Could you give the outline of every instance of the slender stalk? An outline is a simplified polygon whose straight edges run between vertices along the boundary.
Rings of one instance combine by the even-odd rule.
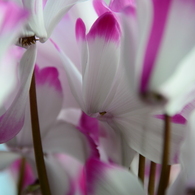
[[[21,195],[22,192],[23,182],[25,170],[25,165],[26,161],[24,157],[22,159],[21,157],[21,162],[19,174],[17,191],[17,195]]]
[[[144,181],[145,169],[145,157],[140,154],[139,157],[139,165],[138,176],[144,185]]]
[[[164,143],[163,154],[162,163],[161,174],[158,188],[158,192],[157,195],[164,195],[165,193],[169,178],[169,172],[170,174],[169,168],[170,168],[168,164],[169,163],[170,143],[171,132],[170,123],[171,118],[167,115],[165,115],[165,121],[164,138]]]
[[[33,74],[30,90],[30,101],[31,119],[32,129],[33,141],[35,156],[36,163],[39,180],[42,193],[42,195],[51,195],[48,179],[43,156],[44,156],[43,153],[41,139],[39,122],[38,115],[36,93],[35,76],[33,72]]]
[[[155,179],[156,167],[156,163],[155,163],[151,161],[150,168],[150,174],[149,178],[148,191],[149,195],[154,195],[155,185]]]

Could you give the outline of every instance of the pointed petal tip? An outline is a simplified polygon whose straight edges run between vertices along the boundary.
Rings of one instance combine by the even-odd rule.
[[[100,37],[104,38],[106,42],[110,41],[113,41],[118,42],[120,38],[120,28],[118,23],[116,19],[112,13],[110,12],[106,12],[106,13],[99,17],[93,25],[87,37],[90,39],[94,39],[99,36]]]
[[[86,28],[84,23],[80,17],[78,20],[77,18],[76,25],[76,30],[75,28],[76,33],[75,31],[76,35],[77,41],[82,40],[84,40],[86,35]]]

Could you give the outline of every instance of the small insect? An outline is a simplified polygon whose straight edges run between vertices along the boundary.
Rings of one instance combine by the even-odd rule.
[[[37,40],[40,40],[38,39],[34,36],[29,36],[31,37],[23,37],[19,38],[19,44],[21,44],[23,46],[29,46],[36,43]]]

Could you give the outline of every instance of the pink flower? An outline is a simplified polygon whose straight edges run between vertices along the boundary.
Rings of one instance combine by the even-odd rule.
[[[126,73],[123,66],[123,62],[124,58],[121,57],[121,41],[121,31],[117,20],[111,12],[107,12],[99,17],[93,25],[87,35],[85,33],[85,25],[79,18],[76,24],[76,35],[80,52],[77,57],[80,57],[80,61],[75,65],[62,51],[57,44],[54,44],[61,58],[68,77],[72,93],[82,109],[88,116],[97,118],[105,123],[115,130],[121,138],[125,144],[129,146],[137,152],[142,154],[152,161],[161,162],[163,139],[163,119],[155,116],[158,115],[162,116],[163,111],[159,108],[148,105],[141,101],[133,87],[129,87],[125,77]],[[179,115],[172,119],[172,128],[173,126],[172,136],[171,163],[176,162],[175,157],[179,150],[179,146],[183,136],[183,126],[187,120],[184,117]],[[78,67],[82,67],[80,71]]]
[[[63,195],[71,190],[69,187],[69,183],[71,180],[71,175],[68,175],[63,167],[60,163],[57,154],[61,153],[71,157],[77,161],[81,164],[84,164],[89,155],[89,147],[87,139],[82,134],[76,127],[61,120],[58,120],[58,116],[60,112],[63,98],[61,85],[58,76],[58,72],[56,68],[52,67],[47,67],[42,69],[36,68],[36,76],[37,94],[38,108],[42,141],[44,156],[45,161],[47,170],[48,178],[50,182],[51,189],[53,194]],[[25,157],[27,161],[31,166],[35,179],[37,177],[32,138],[29,101],[25,108],[25,114],[24,125],[21,131],[13,139],[6,143],[8,151],[0,151],[0,169],[4,169],[13,161],[22,157]],[[26,181],[28,184],[30,183]]]
[[[156,103],[162,103],[166,104],[165,108],[165,112],[171,115],[178,113],[187,103],[193,99],[194,95],[195,78],[193,73],[194,67],[194,49],[195,37],[194,39],[195,28],[194,24],[195,20],[195,5],[194,1],[189,0],[185,1],[181,0],[170,0],[162,1],[150,0],[148,1],[137,1],[137,4],[135,12],[125,14],[123,19],[124,29],[124,50],[123,55],[130,80],[131,84],[133,79],[139,84],[135,87],[138,92],[142,96],[145,101]]]

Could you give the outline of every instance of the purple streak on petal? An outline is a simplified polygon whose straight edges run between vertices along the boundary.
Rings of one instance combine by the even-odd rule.
[[[116,12],[119,12],[123,10],[124,9],[126,8],[124,7],[134,7],[135,9],[135,1],[133,0],[111,0],[109,6],[111,9],[112,10]]]
[[[22,128],[24,124],[24,111],[23,114],[19,118],[18,115],[18,114],[14,109],[15,113],[13,116],[17,116],[18,117],[10,117],[10,110],[7,110],[0,118],[0,130],[1,128],[0,135],[0,143],[4,143],[8,141],[10,139],[17,135],[17,134]]]
[[[76,25],[76,30],[75,28],[76,32],[76,35],[77,41],[81,39],[81,40],[85,40],[86,32],[86,28],[84,23],[80,17],[78,20],[77,18]]]
[[[37,65],[35,68],[36,83],[37,85],[41,85],[48,84],[50,86],[55,88],[55,90],[61,93],[62,93],[62,89],[60,81],[58,77],[59,77],[59,75],[58,70],[54,67],[46,67],[42,69],[39,69]]]
[[[91,157],[94,157],[99,158],[99,152],[97,148],[98,141],[99,135],[99,127],[97,119],[93,118],[92,118],[88,116],[83,112],[80,119],[78,129],[85,135],[88,140],[91,147]]]
[[[90,137],[95,141],[93,142],[98,143],[99,135],[99,127],[98,120],[95,118],[90,117],[83,112],[82,113],[80,120],[80,124],[79,125],[82,133],[90,135]]]
[[[82,169],[79,175],[78,181],[80,192],[81,190],[82,195],[87,195],[86,186],[86,175],[84,169]]]
[[[128,6],[126,7],[121,11],[124,13],[128,16],[131,17],[136,17],[136,7],[132,6]]]
[[[36,179],[31,167],[30,166],[26,161],[24,175],[23,185],[23,189],[24,188],[33,183],[35,180]],[[15,175],[16,173],[16,177],[19,173],[21,164],[21,159],[17,159],[19,160],[14,161],[11,166],[10,169],[11,167],[11,172],[12,170]],[[16,178],[18,178],[17,176]]]
[[[103,178],[107,168],[109,168],[111,167],[106,164],[94,158],[92,158],[88,160],[85,167],[86,181],[87,194],[94,194],[94,190],[96,182],[96,180],[100,180],[98,179]]]
[[[1,25],[0,30],[0,34],[5,33],[8,31],[14,30],[19,23],[20,22],[24,21],[29,15],[27,11],[19,7],[15,4],[13,2],[7,1],[1,1],[0,4],[0,11],[2,15],[0,16],[3,17],[4,15],[4,19]]]
[[[96,37],[100,37],[105,39],[106,42],[113,41],[117,43],[119,42],[120,36],[120,28],[118,23],[116,19],[111,12],[106,12],[106,13],[100,16],[95,22],[91,28],[90,31],[87,36],[88,39],[95,39]]]
[[[69,184],[69,189],[70,189],[68,193],[65,195],[75,195],[76,194],[75,185],[73,181],[70,181]]]
[[[177,114],[172,117],[171,118],[171,122],[177,124],[181,124],[185,125],[187,122],[187,121],[182,115],[178,114]],[[164,115],[155,115],[155,119],[156,118],[164,120]]]
[[[100,16],[107,12],[111,11],[110,10],[106,4],[103,0],[93,0],[93,5],[98,16]]]
[[[57,50],[57,51],[61,52],[61,51],[58,45],[50,38],[49,39],[50,41],[54,46]]]
[[[153,6],[154,10],[153,23],[152,25],[150,34],[149,39],[146,48],[146,50],[143,65],[143,69],[141,81],[141,86],[140,86],[142,94],[143,93],[147,91],[147,89],[148,85],[150,77],[151,77],[152,71],[154,67],[155,61],[159,51],[161,42],[163,37],[164,29],[165,31],[166,22],[170,6],[172,0],[162,0],[164,1],[158,0],[153,0]]]

